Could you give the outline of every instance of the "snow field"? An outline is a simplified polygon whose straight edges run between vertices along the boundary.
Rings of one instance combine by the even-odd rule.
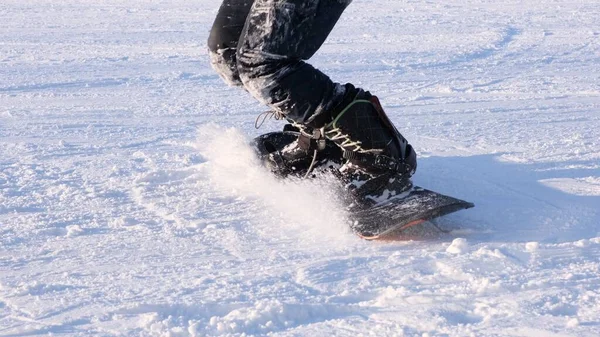
[[[312,182],[279,182],[264,172],[252,157],[247,142],[256,135],[281,128],[281,124],[269,121],[260,131],[253,128],[255,116],[265,109],[237,88],[226,88],[209,66],[204,45],[219,1],[29,1],[6,0],[0,3],[0,335],[203,336],[600,336],[600,48],[599,3],[592,1],[504,1],[459,0],[448,3],[388,0],[355,0],[312,62],[340,82],[351,81],[379,95],[390,117],[420,153],[416,184],[474,202],[477,207],[439,220],[449,234],[438,233],[429,228],[412,242],[363,242],[350,233],[326,178]]]

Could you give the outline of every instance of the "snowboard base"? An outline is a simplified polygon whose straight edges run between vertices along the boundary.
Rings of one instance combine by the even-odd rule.
[[[350,216],[353,221],[352,230],[360,237],[367,240],[375,240],[388,238],[392,234],[397,235],[407,229],[442,216],[461,210],[475,207],[472,203],[415,186],[403,194],[387,200],[370,208],[362,209],[352,212]]]

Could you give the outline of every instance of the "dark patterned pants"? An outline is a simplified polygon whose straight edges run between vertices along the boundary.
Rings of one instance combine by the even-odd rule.
[[[342,101],[345,91],[345,86],[334,82],[325,74],[305,62],[319,49],[351,0],[224,0],[221,6],[211,31],[208,43],[212,65],[220,75],[228,84],[242,86],[257,99],[276,111],[297,122],[319,127],[327,117],[327,113]]]

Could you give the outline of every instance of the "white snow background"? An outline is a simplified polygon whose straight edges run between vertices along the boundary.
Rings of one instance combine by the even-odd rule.
[[[350,81],[379,95],[392,120],[417,149],[420,158],[416,184],[474,202],[477,207],[440,219],[439,226],[451,231],[404,242],[366,242],[351,234],[326,180],[307,183],[275,181],[259,167],[246,144],[255,135],[282,128],[275,120],[255,131],[254,118],[265,109],[240,89],[227,88],[207,64],[206,39],[220,2],[216,0],[182,1],[142,0],[1,0],[0,5],[0,335],[201,336],[600,336],[600,5],[598,1],[530,0],[524,1],[458,0],[454,1],[356,0],[348,9],[324,46],[311,62],[342,83]]]

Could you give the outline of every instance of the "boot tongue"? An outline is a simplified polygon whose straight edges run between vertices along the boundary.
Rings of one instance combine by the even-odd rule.
[[[351,84],[349,83],[344,85],[344,93],[338,103],[333,102],[334,106],[326,111],[314,117],[314,119],[308,122],[307,125],[314,128],[319,129],[329,124],[350,104],[356,99],[360,92],[365,93],[360,89],[358,89]]]
[[[393,140],[388,128],[384,125],[374,105],[368,100],[361,99],[353,101],[334,121],[333,128],[339,128],[342,133],[347,135],[352,142],[360,142],[360,146],[364,151],[375,150],[384,150]]]

